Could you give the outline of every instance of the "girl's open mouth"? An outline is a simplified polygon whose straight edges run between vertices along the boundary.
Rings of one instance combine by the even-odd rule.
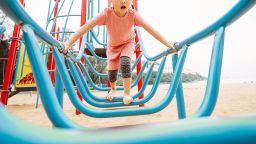
[[[126,6],[121,6],[122,11],[123,10],[126,9]]]

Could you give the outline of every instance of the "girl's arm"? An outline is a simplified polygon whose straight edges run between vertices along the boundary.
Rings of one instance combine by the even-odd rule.
[[[171,44],[157,31],[151,26],[147,23],[144,23],[144,25],[142,27],[155,38],[163,44],[169,48],[173,49],[174,52],[178,52],[177,51],[173,46],[173,44]]]
[[[111,7],[111,0],[108,0],[108,7]]]
[[[74,43],[81,37],[82,37],[84,33],[85,33],[91,29],[95,26],[96,26],[95,22],[93,21],[89,21],[89,22],[85,24],[81,27],[79,29],[76,33],[69,38],[69,41],[68,39],[65,43],[64,41],[64,47],[65,45],[64,51],[67,51],[72,45]]]

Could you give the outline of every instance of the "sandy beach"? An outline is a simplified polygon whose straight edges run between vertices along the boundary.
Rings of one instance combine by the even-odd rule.
[[[211,117],[217,117],[230,116],[241,115],[256,114],[256,83],[221,83],[219,93],[218,100],[214,111]],[[105,127],[142,124],[159,122],[174,121],[178,120],[177,110],[176,105],[176,99],[174,98],[170,104],[163,110],[154,114],[138,116],[121,117],[109,118],[94,118],[87,116],[83,114],[79,115],[75,115],[75,109],[69,100],[67,95],[65,93],[64,100],[64,112],[73,120],[79,124],[88,127],[98,128]],[[36,110],[35,105],[37,93],[33,92],[23,92],[9,99],[8,105],[7,107],[10,112],[19,118],[34,124],[46,127],[52,127],[52,125],[44,111],[43,106],[39,100],[39,106]],[[195,112],[199,107],[203,99],[206,87],[205,83],[191,83],[189,84],[183,84],[186,110],[187,117]],[[164,97],[169,88],[169,84],[161,84],[158,89],[155,96],[145,105],[148,106],[152,106],[156,104],[161,101]],[[93,93],[98,96],[104,96],[107,92],[101,92],[92,90]],[[148,86],[145,92],[145,96],[151,89],[151,86]],[[132,94],[136,93],[137,88],[132,88]]]

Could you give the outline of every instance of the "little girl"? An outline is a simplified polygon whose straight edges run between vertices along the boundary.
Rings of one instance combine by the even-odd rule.
[[[131,75],[131,59],[134,52],[135,41],[135,37],[134,26],[142,27],[149,33],[159,41],[169,48],[173,49],[174,52],[176,52],[172,44],[171,44],[160,34],[152,27],[147,23],[144,20],[136,11],[131,8],[132,0],[108,0],[109,9],[107,8],[97,16],[93,19],[88,22],[84,25],[67,41],[64,44],[65,47],[63,51],[67,51],[75,41],[76,41],[85,33],[97,25],[106,25],[108,36],[108,44],[106,53],[108,58],[107,65],[111,90],[108,94],[106,98],[111,101],[116,93],[116,83],[117,75],[119,67],[120,67],[122,75],[124,90],[124,94],[123,103],[127,105],[134,101],[130,95]],[[110,7],[110,2],[112,2],[113,7]]]

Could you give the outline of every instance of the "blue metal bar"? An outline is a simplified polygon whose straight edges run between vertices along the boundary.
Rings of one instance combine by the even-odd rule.
[[[21,65],[21,72],[18,78],[16,79],[19,80],[21,79],[24,72],[24,67],[26,55],[26,46],[24,49],[24,52]],[[21,48],[22,44],[21,46],[20,44],[20,50]]]
[[[183,88],[182,83],[182,79],[181,77],[176,93],[176,101],[177,105],[178,117],[179,119],[183,119],[186,118],[186,114],[185,105],[184,99]],[[178,57],[178,55],[176,52],[172,57],[173,68],[173,72],[175,70]]]
[[[64,88],[63,83],[62,83],[58,72],[55,72],[55,91],[58,97],[58,101],[61,107],[63,107],[63,100]],[[63,41],[64,40],[64,36],[68,20],[70,12],[72,8],[74,1],[75,0],[72,0],[68,11],[64,26],[62,35],[61,36],[61,41]],[[64,1],[63,2],[64,4]]]
[[[7,15],[12,18],[13,21],[17,24],[21,26],[25,24],[28,24],[32,26],[34,30],[36,35],[38,36],[47,43],[51,45],[59,46],[60,48],[60,43],[49,34],[34,21],[27,13],[24,9],[22,5],[16,0],[1,0],[0,3],[1,10],[6,11],[4,12],[9,14]]]
[[[70,13],[74,2],[74,0],[72,0],[72,1],[69,8],[65,22],[62,35],[61,36],[61,41],[65,40],[64,39],[64,36],[66,29],[69,16]]]
[[[107,44],[105,43],[100,42],[98,39],[96,34],[95,33],[93,29],[92,29],[89,31],[92,37],[92,39],[93,37],[95,41],[99,44],[103,46],[107,46]]]
[[[92,65],[88,58],[87,59],[87,55],[83,55],[85,61],[92,72],[98,76],[105,77],[109,76],[107,75],[109,74],[100,73],[96,70],[95,69]],[[134,70],[139,61],[140,60],[141,60],[142,55],[140,55],[135,61],[133,64],[132,69],[131,67],[131,72]],[[118,75],[121,75],[119,72]]]
[[[136,100],[132,102],[132,105],[136,105],[148,102],[154,95],[159,85],[161,77],[163,73],[163,70],[165,65],[166,57],[164,57],[160,65],[159,70],[155,78],[155,80],[152,86],[152,88],[148,95],[142,99]],[[153,70],[148,70],[151,71],[151,72],[146,75],[144,80],[144,84],[138,93],[132,96],[133,99],[135,99],[139,97],[144,91],[148,83],[151,76],[152,71]],[[96,97],[92,95],[91,94],[90,90],[88,90],[86,81],[82,78],[81,78],[83,85],[87,91],[88,95],[93,99],[96,101],[106,102],[106,100],[107,99],[103,98]],[[114,97],[113,102],[119,101],[123,101],[122,100],[123,97]],[[82,77],[81,74],[81,72],[79,72],[79,68],[76,66],[79,76]],[[151,65],[150,69],[151,69],[152,65]]]
[[[40,95],[37,91],[37,95],[35,105],[36,110],[37,109],[39,105],[39,101]]]
[[[48,17],[47,15],[47,21],[46,25],[48,25],[49,20],[50,16],[51,18],[53,14],[56,7],[58,3],[58,1],[56,0],[53,8],[50,14],[49,15],[51,4],[51,0],[50,1],[48,7],[48,15],[47,13]]]
[[[83,70],[83,72],[87,78],[87,79],[92,86],[94,88],[98,90],[105,91],[111,90],[110,89],[109,87],[105,88],[99,87],[95,85],[90,76],[84,65],[81,65],[81,66]],[[142,69],[141,70],[134,81],[133,82],[131,86],[131,88],[132,88],[137,85],[137,84],[145,69],[148,63],[149,62],[145,62],[143,65]],[[124,88],[122,87],[117,87],[116,90],[124,90]]]
[[[55,90],[57,96],[58,102],[62,109],[63,107],[63,99],[64,91],[64,87],[61,80],[60,76],[57,70],[56,69],[55,76],[55,88],[54,86]]]
[[[220,27],[216,32],[213,46],[211,59],[209,71],[208,76],[207,85],[205,95],[202,103],[200,107],[197,111],[193,116],[193,117],[197,117],[210,116],[213,111],[216,104],[217,99],[219,90],[220,81],[222,62],[223,57],[224,43],[225,29],[224,27]]]
[[[95,8],[94,4],[94,0],[92,2],[91,0],[92,6],[91,5],[92,9],[91,8],[92,12],[92,17],[91,18],[95,17],[94,16],[94,6]],[[97,26],[97,32],[96,36],[98,37],[100,32],[100,26]],[[98,8],[98,14],[99,12],[99,7]],[[99,2],[98,5],[99,6]],[[98,1],[99,1],[100,0],[98,0]]]
[[[237,4],[235,4],[233,8],[217,21],[206,29],[201,31],[182,41],[176,45],[174,46],[178,49],[179,49],[184,45],[188,45],[200,40],[210,35],[212,31],[216,30],[219,27],[225,25],[227,26],[233,22],[241,16],[247,11],[255,5],[256,1],[254,0],[239,0]],[[58,41],[56,40],[39,26],[27,13],[17,0],[1,0],[0,2],[0,6],[3,11],[8,14],[8,15],[16,24],[21,25],[25,23],[31,25],[35,31],[36,35],[46,42],[47,43],[51,45],[58,46],[58,48],[62,48],[61,47]],[[164,53],[170,53],[168,52],[170,51],[166,52]]]
[[[20,61],[21,49],[21,44],[19,44],[19,48],[17,54],[16,64],[19,65]],[[16,83],[17,79],[16,81],[18,71],[18,67],[17,65],[14,73],[13,82],[13,84],[16,85]],[[18,43],[23,43],[21,41]]]
[[[69,32],[63,31],[59,31],[61,32],[50,32],[50,34],[58,34],[62,33],[60,34],[67,33],[76,33],[74,32],[73,32],[69,31],[71,32],[67,31]]]
[[[139,28],[134,28],[136,29],[139,40],[139,44],[142,51],[142,53],[146,59],[151,61],[155,61],[162,58],[164,56],[166,56],[172,53],[173,53],[172,49],[169,49],[169,48],[166,50],[152,57],[150,57],[144,47],[144,46],[141,34]]]
[[[90,91],[86,82],[83,78],[80,77],[81,75],[81,71],[78,71],[76,70],[80,68],[76,65],[76,69],[73,64],[69,59],[68,62],[70,69],[71,73],[82,96],[85,100],[85,101],[91,105],[98,107],[115,107],[126,106],[122,103],[124,102],[104,103],[96,102],[95,99],[98,99],[106,101],[106,99],[104,98],[99,98],[93,95]],[[148,82],[153,69],[153,66],[155,65],[151,65],[150,70],[149,68],[150,73],[147,74],[147,82]],[[118,97],[121,99],[118,101],[121,101],[123,97]],[[141,96],[137,94],[137,97]],[[130,104],[133,105],[134,105],[134,103]],[[145,86],[146,88],[146,83]],[[83,83],[82,81],[83,79]],[[80,76],[79,75],[80,73]],[[145,91],[145,88],[144,89]]]
[[[183,40],[179,43],[176,46],[177,49],[179,49],[184,45],[190,45],[203,39],[211,35],[222,26],[226,27],[231,24],[245,13],[251,8],[255,5],[256,1],[254,0],[239,0],[232,8],[221,17],[212,24],[198,32],[191,36]]]
[[[49,0],[48,8],[47,13],[47,18],[46,22],[48,22],[50,14],[50,9],[52,0]],[[47,26],[47,23],[46,24]]]
[[[82,73],[78,66],[76,64],[76,72],[77,73],[73,72],[73,76],[79,77],[79,78],[82,82],[82,87],[83,85],[85,89],[87,94],[94,100],[97,101],[105,102],[107,101],[106,98],[100,98],[93,95],[90,91],[88,87],[88,85],[82,74]],[[144,81],[145,85],[143,85],[141,89],[140,89],[138,93],[131,97],[134,99],[138,98],[144,91],[149,81],[150,77],[151,76],[154,64],[152,64],[149,69],[148,72],[145,77]],[[113,98],[113,101],[120,101],[124,98],[123,97],[119,97],[117,96]],[[70,68],[74,69],[73,67],[75,66],[71,65],[70,64]],[[81,68],[84,70],[84,67]],[[86,76],[88,74],[87,72]],[[80,76],[75,76],[78,75]],[[75,74],[77,75],[74,75]]]
[[[191,119],[187,120],[157,124],[146,124],[137,126],[117,128],[112,128],[82,131],[78,130],[56,129],[45,129],[27,122],[23,122],[9,113],[0,104],[0,117],[1,115],[0,124],[0,137],[2,143],[42,143],[46,144],[51,143],[63,143],[67,144],[82,143],[102,143],[103,139],[105,143],[132,143],[136,144],[155,143],[191,143],[202,144],[209,143],[213,144],[220,143],[239,143],[248,144],[256,142],[256,128],[255,116],[251,116],[218,118]]]
[[[56,15],[56,17],[58,16],[65,2],[65,0],[63,0],[63,1]],[[57,18],[56,18],[55,18],[52,25],[50,32],[52,32],[57,21]],[[50,23],[50,21],[47,22]],[[57,2],[57,1],[56,0],[56,2]]]
[[[51,82],[50,76],[48,75],[48,71],[44,61],[43,56],[38,45],[37,40],[33,31],[29,25],[24,25],[23,28],[23,34],[28,54],[28,55],[34,76],[37,86],[37,90],[38,90],[41,96],[42,103],[44,104],[45,111],[46,111],[49,118],[56,127],[69,128],[73,128],[80,129],[81,127],[72,122],[63,112],[60,106],[55,104],[59,103],[58,102],[57,97],[54,91],[54,89]]]
[[[49,21],[51,21],[55,19],[55,18],[58,19],[56,18],[68,17],[73,16],[71,17],[82,16],[79,14],[71,14],[67,15],[63,15],[57,16],[54,18],[49,19]]]
[[[105,117],[114,117],[125,116],[138,115],[151,114],[159,111],[165,108],[171,101],[173,97],[178,86],[185,59],[187,50],[187,48],[185,48],[181,53],[181,55],[177,63],[177,67],[174,72],[174,76],[173,79],[170,84],[170,87],[166,95],[166,96],[162,102],[155,106],[143,108],[126,109],[102,111],[90,108],[83,104],[77,96],[70,77],[63,61],[61,60],[60,55],[57,49],[54,49],[54,55],[56,63],[57,66],[63,82],[67,91],[69,97],[73,105],[82,113],[92,117],[102,118]]]
[[[107,58],[103,58],[98,56],[94,51],[94,48],[91,42],[90,44],[88,43],[86,44],[88,49],[95,58],[99,60],[105,60],[106,62]]]
[[[45,30],[47,31],[49,25],[50,17],[52,17],[52,15],[58,3],[58,1],[55,1],[55,4],[50,15],[49,11],[50,13],[51,4],[51,0],[50,0],[48,6],[48,10],[46,24]],[[43,43],[42,42],[41,49],[45,49],[45,44]],[[46,60],[46,64],[48,60],[48,53],[45,58]],[[51,30],[53,28],[55,23],[53,24]]]

